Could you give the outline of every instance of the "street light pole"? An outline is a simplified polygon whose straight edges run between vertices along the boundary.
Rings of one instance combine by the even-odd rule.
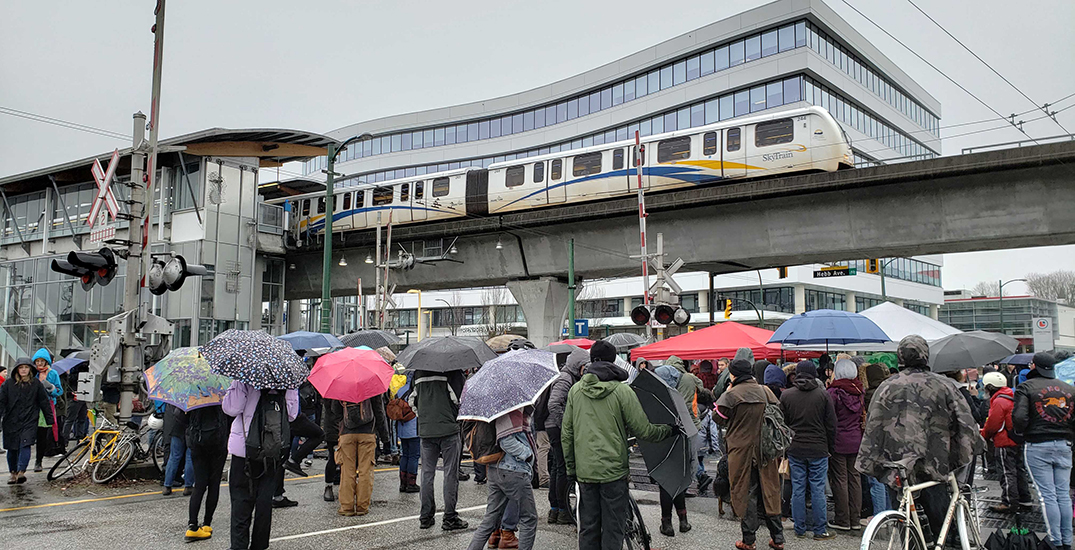
[[[409,294],[417,294],[418,303],[417,312],[417,318],[418,340],[420,342],[423,334],[422,327],[421,290],[417,289],[411,289],[406,292]]]
[[[1000,324],[999,328],[1001,334],[1006,334],[1004,327],[1003,300],[1003,287],[1007,284],[1020,281],[1025,282],[1027,279],[1022,278],[1006,281],[998,280],[999,285],[998,292],[999,316]]]
[[[453,306],[447,301],[441,298],[437,298],[434,300],[444,303],[447,307],[446,311],[449,316],[449,321],[448,319],[449,326],[452,336],[455,336],[454,313]],[[430,316],[430,328],[432,325],[432,319]],[[430,331],[431,334],[431,328]]]
[[[890,263],[899,258],[892,258],[888,260],[883,262],[882,262],[879,270],[880,278],[881,289],[882,301],[887,301],[886,287],[885,278],[885,269]]]

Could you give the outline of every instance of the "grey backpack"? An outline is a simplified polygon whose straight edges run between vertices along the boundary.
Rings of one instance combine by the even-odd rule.
[[[774,459],[782,457],[790,445],[794,435],[793,430],[786,424],[782,410],[779,404],[767,403],[765,409],[760,439],[761,465],[767,464]]]

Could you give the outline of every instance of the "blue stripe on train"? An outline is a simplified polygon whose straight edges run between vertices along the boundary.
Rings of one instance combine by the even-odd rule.
[[[430,212],[453,214],[460,214],[460,212],[449,210],[445,210],[434,208],[407,206],[376,206],[372,207],[368,207],[339,212],[333,214],[333,223],[347,217],[358,214],[377,211],[388,210],[420,210]],[[308,231],[318,229],[323,229],[325,223],[323,219],[316,222],[310,223],[305,230]]]
[[[643,175],[665,177],[691,183],[702,183],[716,180],[722,177],[704,172],[694,167],[682,165],[662,165],[651,167],[643,167]],[[638,175],[633,168],[602,173],[578,179],[567,181],[540,189],[510,202],[497,209],[501,210],[542,193],[558,188],[603,178],[611,178],[633,176]]]

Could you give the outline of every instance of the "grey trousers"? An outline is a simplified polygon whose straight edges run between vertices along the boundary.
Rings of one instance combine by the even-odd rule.
[[[536,535],[537,515],[530,474],[504,470],[490,465],[487,470],[487,488],[488,494],[487,507],[481,523],[474,534],[467,550],[483,550],[492,532],[501,528],[501,519],[509,503],[513,501],[519,503],[519,513],[518,534],[520,550],[532,550]]]
[[[421,438],[421,478],[420,497],[421,503],[420,520],[433,520],[436,510],[435,493],[433,487],[438,459],[443,459],[443,471],[444,513],[443,520],[449,520],[458,517],[456,506],[458,494],[458,477],[460,464],[461,440],[457,434],[436,438]]]

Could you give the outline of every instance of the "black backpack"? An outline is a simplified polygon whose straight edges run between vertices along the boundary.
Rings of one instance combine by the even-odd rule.
[[[229,424],[229,419],[223,412],[220,406],[212,406],[194,410],[188,413],[188,424],[186,434],[187,446],[202,449],[221,449],[226,446]]]
[[[290,430],[284,390],[263,389],[260,394],[258,403],[250,425],[245,444],[247,469],[251,479],[259,478],[267,472],[273,472],[278,464],[283,460],[291,444]]]

